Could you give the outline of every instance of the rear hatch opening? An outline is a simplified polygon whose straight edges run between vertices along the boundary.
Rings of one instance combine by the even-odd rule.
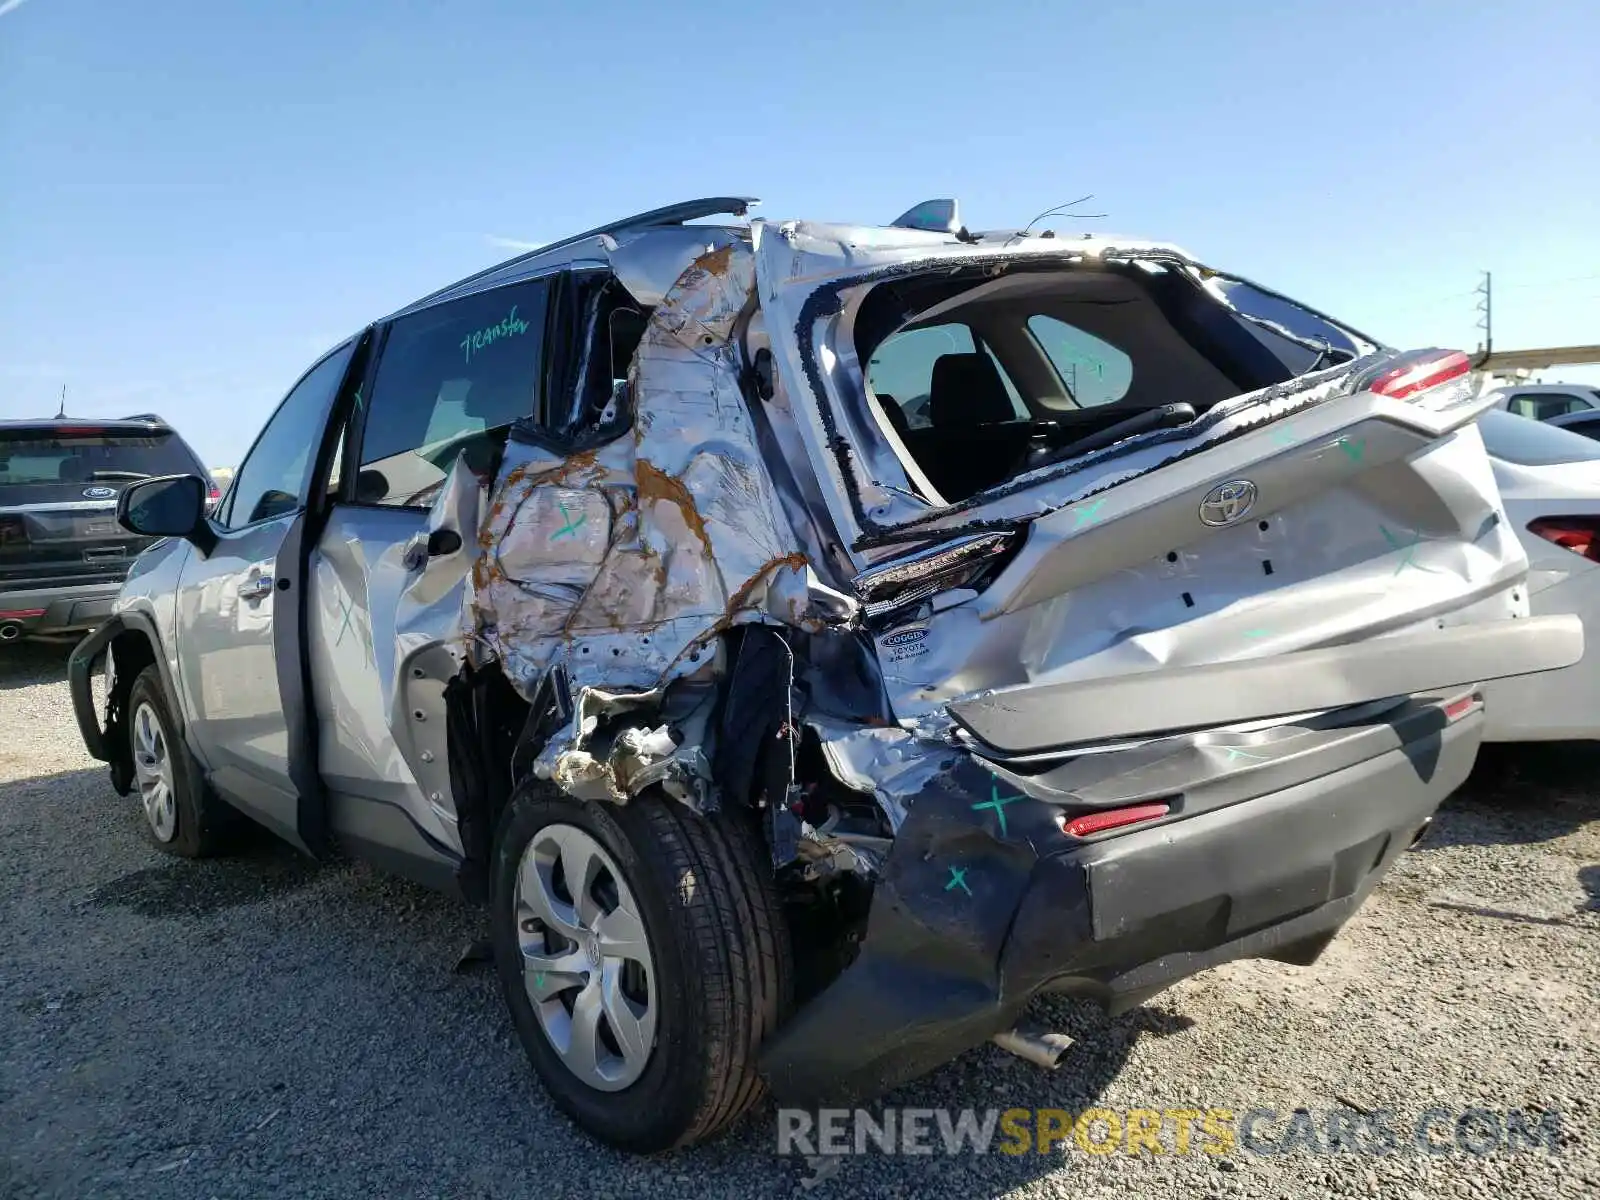
[[[1171,248],[1032,244],[871,250],[801,228],[762,244],[763,316],[788,386],[817,400],[814,417],[795,406],[808,455],[841,484],[828,509],[854,561],[858,593],[898,721],[948,720],[946,706],[990,692],[1102,681],[1363,642],[1373,638],[1526,618],[1526,556],[1500,513],[1492,472],[1473,421],[1484,404],[1471,390],[1465,354],[1432,350],[1402,353],[1258,284],[1204,267]],[[1132,734],[1114,721],[1101,737]]]
[[[1364,337],[1252,284],[1149,256],[1123,260],[1017,265],[998,277],[988,272],[930,272],[877,284],[862,297],[854,322],[855,348],[867,396],[881,436],[895,449],[915,494],[933,506],[956,504],[1029,472],[1090,453],[1137,434],[1181,428],[1231,398],[1353,361],[1379,348]]]

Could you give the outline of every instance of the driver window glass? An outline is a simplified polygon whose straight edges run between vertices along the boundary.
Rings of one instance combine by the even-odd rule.
[[[292,389],[267,424],[235,475],[226,508],[216,520],[226,528],[239,528],[297,511],[304,505],[308,490],[310,465],[333,402],[355,348],[353,341],[322,360]]]
[[[373,379],[356,483],[356,502],[390,506],[429,507],[457,458],[466,453],[469,464],[482,473],[491,469],[510,424],[539,411],[547,288],[543,279],[463,298],[397,320],[391,328]]]

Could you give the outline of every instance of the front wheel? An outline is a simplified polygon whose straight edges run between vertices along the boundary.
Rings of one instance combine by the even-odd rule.
[[[557,1105],[587,1132],[619,1148],[646,1153],[699,1142],[730,1125],[762,1096],[763,1086],[754,1064],[761,1043],[787,1013],[790,984],[788,936],[754,823],[744,811],[701,816],[665,798],[647,795],[624,806],[578,802],[535,780],[518,790],[501,821],[494,859],[490,913],[496,964],[513,1022],[530,1061]]]
[[[126,725],[134,779],[142,806],[146,834],[160,850],[184,857],[197,858],[215,854],[223,847],[231,821],[224,804],[210,792],[184,742],[156,665],[147,666],[137,677],[128,692]]]

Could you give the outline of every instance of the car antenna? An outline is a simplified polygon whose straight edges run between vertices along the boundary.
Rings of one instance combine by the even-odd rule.
[[[57,419],[61,419],[65,417],[65,400],[67,385],[63,384],[58,412]]]

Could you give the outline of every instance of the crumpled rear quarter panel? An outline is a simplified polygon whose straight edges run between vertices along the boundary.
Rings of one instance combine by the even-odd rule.
[[[472,575],[470,605],[476,638],[503,663],[509,679],[527,698],[550,667],[563,664],[575,689],[596,688],[648,691],[709,662],[716,634],[736,623],[767,618],[798,625],[807,622],[807,564],[773,489],[739,385],[738,350],[730,334],[753,293],[754,269],[748,244],[734,243],[706,253],[685,271],[654,312],[630,374],[636,413],[631,433],[591,451],[565,456],[514,436],[493,489]]]

